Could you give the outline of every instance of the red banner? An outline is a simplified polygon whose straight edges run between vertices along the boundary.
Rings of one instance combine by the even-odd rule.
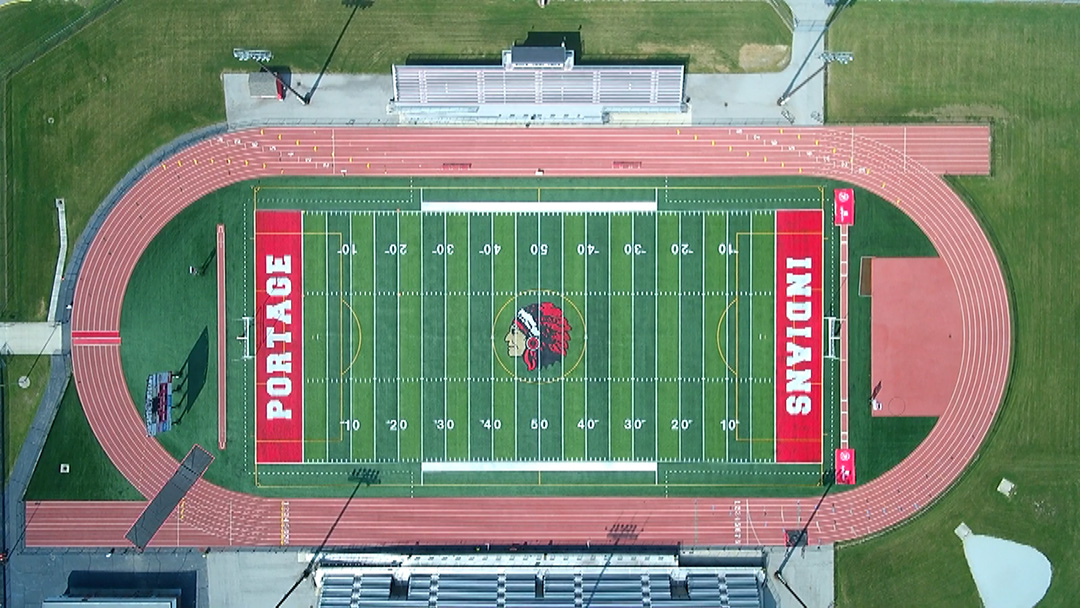
[[[852,485],[856,484],[855,450],[850,448],[840,448],[835,450],[835,464],[836,484]]]
[[[854,205],[855,199],[853,189],[834,189],[834,224],[838,226],[843,225],[854,225]]]
[[[303,461],[303,323],[302,296],[303,292],[302,227],[302,213],[297,211],[257,211],[256,216],[256,293],[256,329],[252,337],[256,346],[256,463],[294,463]]]
[[[785,463],[822,463],[822,385],[823,267],[823,212],[819,210],[783,210],[776,213],[776,267],[775,271],[776,333],[776,460]]]

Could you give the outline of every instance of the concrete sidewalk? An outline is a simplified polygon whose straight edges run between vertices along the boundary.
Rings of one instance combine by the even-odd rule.
[[[15,355],[49,355],[60,354],[62,350],[63,329],[61,325],[44,322],[28,322],[24,323],[0,323],[0,353]]]

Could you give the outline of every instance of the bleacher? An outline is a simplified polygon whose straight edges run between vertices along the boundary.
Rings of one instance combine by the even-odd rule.
[[[577,66],[570,60],[563,69],[550,69],[534,63],[508,63],[498,66],[393,65],[394,98],[390,107],[404,119],[443,118],[469,119],[478,122],[516,120],[538,122],[583,123],[602,121],[608,113],[679,113],[684,111],[684,66]]]
[[[319,608],[363,608],[437,608],[441,606],[460,608],[580,608],[585,606],[663,608],[762,608],[761,568],[694,567],[669,569],[591,566],[585,567],[561,566],[556,567],[491,565],[486,567],[447,567],[415,568],[371,567],[321,569],[317,579],[320,589]]]
[[[144,418],[148,436],[155,436],[160,433],[170,430],[172,423],[173,389],[173,372],[160,372],[148,375],[144,408]]]

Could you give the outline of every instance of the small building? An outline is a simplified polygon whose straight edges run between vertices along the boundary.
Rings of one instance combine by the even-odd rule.
[[[249,74],[248,79],[248,84],[250,96],[257,99],[272,99],[283,100],[285,91],[284,87],[279,79],[272,73],[265,70]]]
[[[510,70],[515,69],[558,69],[571,70],[574,66],[574,53],[563,46],[528,46],[516,45],[509,49],[502,52],[502,62],[504,69]]]

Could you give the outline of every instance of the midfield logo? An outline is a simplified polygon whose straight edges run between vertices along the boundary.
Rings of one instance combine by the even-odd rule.
[[[512,358],[521,358],[529,372],[534,371],[559,362],[567,355],[573,329],[560,308],[550,301],[543,301],[526,305],[518,310],[504,338],[507,348],[507,354]]]

